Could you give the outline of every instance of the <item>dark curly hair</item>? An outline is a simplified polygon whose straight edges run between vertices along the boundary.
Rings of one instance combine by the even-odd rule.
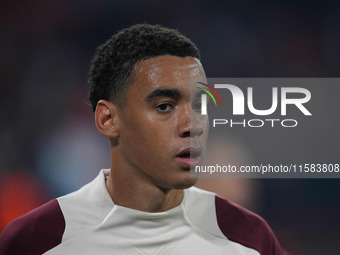
[[[178,31],[158,25],[142,24],[137,24],[122,30],[116,34],[103,44],[99,46],[92,62],[89,74],[90,95],[89,96],[93,111],[95,111],[98,101],[102,99],[107,100],[112,100],[122,108],[126,100],[126,96],[127,88],[133,83],[133,75],[132,71],[135,64],[139,61],[154,57],[165,55],[171,55],[181,57],[191,56],[200,59],[200,54],[199,50],[193,42]]]

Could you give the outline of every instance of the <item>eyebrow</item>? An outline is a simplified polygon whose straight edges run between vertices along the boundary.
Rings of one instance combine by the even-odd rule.
[[[167,97],[172,98],[176,100],[179,100],[182,96],[181,92],[177,89],[176,89],[158,88],[154,90],[145,98],[145,101],[150,102],[158,98],[163,97]]]

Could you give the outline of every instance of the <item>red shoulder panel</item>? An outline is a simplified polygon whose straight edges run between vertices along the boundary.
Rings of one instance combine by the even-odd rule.
[[[58,201],[55,199],[33,210],[25,215],[16,219],[9,224],[0,235],[0,255],[40,255],[61,243],[62,238],[65,228],[65,221],[61,210]]]
[[[283,253],[281,248],[273,232],[267,222],[257,215],[240,206],[218,196],[215,196],[215,202],[218,225],[224,235],[230,240],[240,244],[258,251],[262,255],[282,255]]]

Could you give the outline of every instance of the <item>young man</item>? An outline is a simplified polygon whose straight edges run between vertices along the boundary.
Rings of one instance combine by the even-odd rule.
[[[143,24],[133,26],[119,32],[99,48],[93,61],[90,73],[90,99],[95,115],[95,121],[98,131],[110,139],[111,161],[111,169],[101,171],[96,179],[79,190],[63,197],[51,201],[11,223],[2,234],[0,240],[0,254],[187,254],[250,254],[273,255],[282,254],[281,249],[272,231],[265,221],[258,216],[242,208],[211,193],[192,187],[197,180],[190,177],[190,169],[201,162],[204,155],[208,131],[208,119],[200,113],[200,95],[197,82],[206,82],[206,77],[201,63],[199,50],[192,42],[177,31],[159,26]]]

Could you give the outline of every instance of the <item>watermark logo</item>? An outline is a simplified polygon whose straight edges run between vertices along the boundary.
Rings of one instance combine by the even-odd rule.
[[[250,113],[257,116],[269,116],[278,112],[282,116],[287,116],[287,106],[291,105],[305,116],[312,116],[311,112],[306,108],[305,104],[311,100],[311,94],[309,90],[301,87],[271,87],[271,98],[269,98],[271,103],[270,107],[266,107],[266,109],[259,109],[254,106],[254,98],[253,87],[247,87],[245,94],[238,86],[231,84],[214,84],[214,87],[198,81],[198,83],[208,88],[197,87],[201,90],[207,93],[201,95],[201,115],[207,115],[207,95],[208,94],[211,98],[217,107],[217,102],[214,96],[211,92],[212,91],[218,99],[222,107],[222,101],[220,96],[215,89],[222,89],[228,93],[230,93],[232,97],[232,116],[240,116],[245,115],[246,109]],[[278,119],[268,119],[263,120],[261,119],[251,119],[247,121],[245,118],[242,122],[233,122],[236,124],[243,124],[243,126],[256,127],[260,127],[264,126],[265,122],[271,123],[271,126],[274,127],[274,123],[280,121],[283,127],[293,127],[297,126],[297,120],[293,119],[286,119],[282,120]],[[224,125],[228,123],[232,126],[233,120],[221,119],[213,119],[213,128],[217,125]]]
[[[207,115],[207,98],[206,94],[202,94],[201,97],[201,103],[202,101],[201,108],[201,114],[203,115]],[[202,85],[210,89],[217,97],[222,107],[222,102],[220,97],[216,90],[211,86],[207,84],[201,82],[197,82],[197,83]],[[196,87],[199,89],[207,93],[212,99],[215,105],[216,107],[217,105],[217,103],[214,97],[210,91],[206,89],[200,87]]]

